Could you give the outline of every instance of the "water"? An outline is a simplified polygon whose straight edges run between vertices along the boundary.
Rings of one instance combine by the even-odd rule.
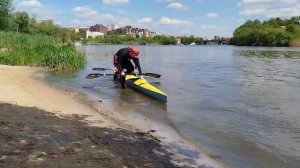
[[[164,104],[128,89],[123,90],[119,88],[119,84],[112,81],[111,77],[100,77],[89,81],[83,77],[92,71],[92,67],[112,67],[112,56],[122,46],[79,46],[79,50],[88,56],[88,66],[77,74],[59,76],[55,75],[49,77],[49,81],[77,89],[97,96],[105,102],[109,102],[114,110],[127,114],[133,121],[137,113],[147,118],[167,125],[179,135],[191,140],[209,152],[212,157],[226,163],[229,167],[242,168],[297,168],[300,164],[300,48],[261,48],[222,46],[138,46],[141,54],[141,64],[144,72],[152,72],[161,74],[163,78],[159,79],[146,78],[153,84],[168,94],[168,103]],[[152,125],[146,125],[153,128],[158,128]]]

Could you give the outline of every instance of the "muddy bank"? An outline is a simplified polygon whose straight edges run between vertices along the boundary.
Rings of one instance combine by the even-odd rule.
[[[92,127],[84,122],[86,115],[74,115],[58,117],[51,113],[32,107],[26,107],[1,103],[0,108],[0,167],[78,167],[158,167],[178,167],[172,164],[171,153],[167,152],[167,149],[159,144],[159,140],[157,140],[149,134],[138,132],[132,132],[121,128],[115,129],[110,128]]]

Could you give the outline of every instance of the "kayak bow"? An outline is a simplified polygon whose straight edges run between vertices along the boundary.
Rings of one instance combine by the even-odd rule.
[[[158,89],[150,84],[144,79],[140,79],[139,77],[132,75],[126,75],[125,80],[126,85],[131,88],[137,91],[149,96],[162,102],[167,103],[167,95],[163,92]]]

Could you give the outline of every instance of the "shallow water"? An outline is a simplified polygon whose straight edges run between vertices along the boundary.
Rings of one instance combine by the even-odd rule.
[[[213,158],[223,161],[231,167],[242,168],[264,168],[268,167],[277,168],[297,168],[300,164],[300,48],[280,48],[217,46],[138,46],[141,54],[141,63],[143,71],[158,73],[162,75],[161,79],[147,78],[147,80],[168,94],[168,103],[164,104],[129,89],[121,90],[118,84],[108,76],[90,80],[84,78],[87,74],[100,71],[91,71],[95,67],[112,68],[112,55],[123,46],[103,46],[90,45],[86,46],[79,46],[78,49],[87,56],[88,62],[87,67],[76,74],[50,75],[48,81],[54,83],[77,89],[98,97],[104,102],[108,102],[117,112],[126,113],[128,117],[134,120],[137,114],[166,125],[173,129],[178,135],[189,139],[209,152]],[[147,125],[149,129],[159,127],[152,125]],[[188,155],[195,155],[191,151]],[[133,112],[127,114],[127,110]]]

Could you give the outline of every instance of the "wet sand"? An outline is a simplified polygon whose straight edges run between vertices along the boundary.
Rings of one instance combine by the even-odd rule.
[[[85,95],[73,91],[65,90],[51,86],[42,80],[47,70],[42,68],[25,67],[0,65],[0,167],[41,167],[45,168],[60,167],[119,167],[123,168],[130,167],[193,167],[211,167],[204,164],[195,166],[192,160],[187,160],[179,157],[149,132],[141,132],[122,119],[118,114],[103,106],[100,101],[89,99]]]

